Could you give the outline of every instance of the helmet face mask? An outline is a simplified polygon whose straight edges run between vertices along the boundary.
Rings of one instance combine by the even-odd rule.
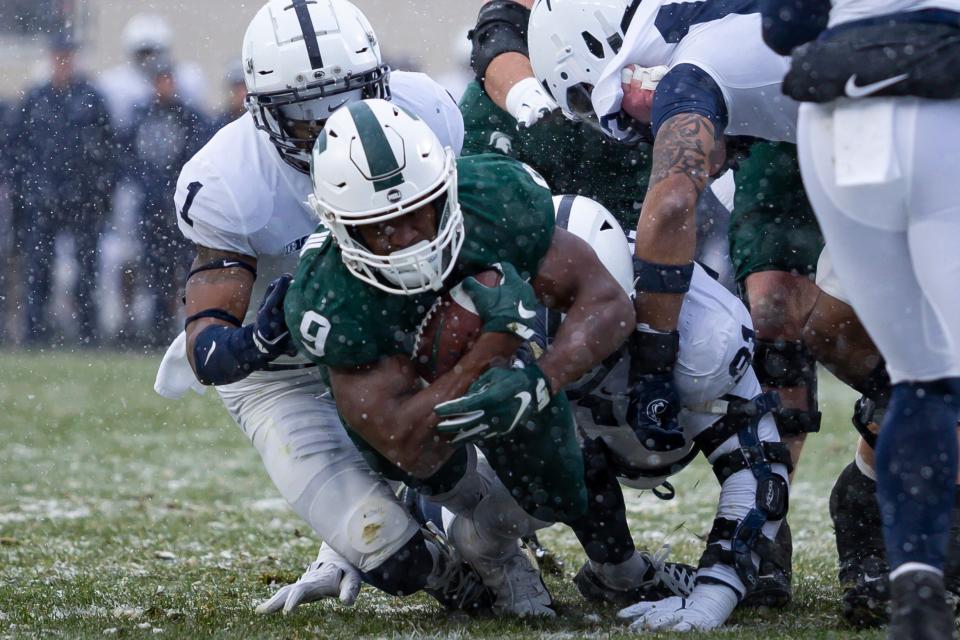
[[[262,94],[247,94],[246,105],[257,128],[266,132],[285,160],[301,172],[308,174],[311,150],[326,121],[336,109],[349,102],[371,98],[389,99],[389,67],[380,64],[376,69],[359,75],[317,82],[302,87]]]
[[[389,68],[383,64],[376,35],[363,13],[348,0],[268,0],[251,22],[244,39],[242,61],[247,92],[246,105],[257,128],[265,132],[286,162],[302,173],[309,173],[310,150],[325,122],[336,109],[349,102],[372,98],[389,99]]]
[[[331,117],[314,150],[312,168],[314,191],[308,201],[338,243],[343,263],[355,278],[390,294],[409,295],[440,290],[454,267],[464,240],[464,224],[457,191],[457,172],[455,154],[451,149],[442,149],[433,132],[422,122],[384,101],[375,100],[352,104]],[[434,204],[436,225],[433,236],[389,253],[374,250],[363,241],[361,228],[387,224],[404,216],[417,215],[428,204]],[[382,160],[393,164],[385,169]]]

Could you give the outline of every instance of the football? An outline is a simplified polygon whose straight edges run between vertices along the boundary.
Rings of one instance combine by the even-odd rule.
[[[457,284],[438,298],[423,318],[416,333],[413,351],[416,372],[427,382],[432,382],[445,373],[451,370],[461,358],[472,346],[482,330],[482,322],[469,296],[463,289],[461,284]],[[495,270],[489,270],[473,275],[483,286],[494,287],[500,283],[501,274]]]

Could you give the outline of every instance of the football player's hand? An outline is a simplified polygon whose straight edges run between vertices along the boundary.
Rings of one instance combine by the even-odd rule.
[[[533,76],[522,80],[514,85],[507,94],[505,105],[508,111],[517,121],[518,130],[532,127],[543,118],[560,107]]]
[[[442,433],[455,435],[451,442],[470,442],[507,433],[524,423],[549,404],[551,396],[549,385],[542,371],[534,363],[522,368],[491,368],[478,378],[464,396],[436,405],[435,412],[443,419],[436,428]]]
[[[617,617],[631,621],[630,630],[635,632],[648,631],[671,631],[682,632],[710,630],[720,626],[727,620],[737,604],[737,596],[731,588],[716,584],[698,584],[689,598],[673,597],[658,601],[640,602],[625,608],[618,612]]]
[[[647,373],[634,380],[629,390],[629,400],[626,417],[637,438],[647,449],[664,452],[683,448],[686,444],[686,439],[678,419],[681,406],[679,396],[676,389],[672,372],[668,373]]]
[[[492,266],[502,273],[501,283],[495,287],[487,287],[472,277],[466,278],[461,285],[465,293],[470,297],[483,323],[482,331],[489,332],[511,333],[527,341],[534,335],[538,304],[539,304],[531,284],[522,279],[514,267],[508,263],[500,263]]]
[[[339,597],[342,603],[349,606],[354,604],[361,587],[360,573],[338,554],[324,543],[321,547],[317,560],[309,566],[302,576],[294,583],[283,587],[256,608],[257,614],[269,614],[282,610],[284,614],[289,614],[300,605],[330,597]]]
[[[650,123],[652,118],[653,97],[660,80],[665,76],[668,70],[667,66],[641,67],[637,65],[629,65],[621,71],[621,87],[623,94],[621,109],[633,118],[644,123]]]
[[[288,274],[284,274],[271,282],[268,286],[258,309],[253,337],[257,349],[265,355],[274,358],[284,355],[296,355],[297,351],[291,337],[284,318],[284,298],[294,276]]]

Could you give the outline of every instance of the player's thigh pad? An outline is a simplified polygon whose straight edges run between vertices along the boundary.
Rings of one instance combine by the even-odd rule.
[[[698,267],[694,272],[690,290],[684,300],[679,319],[680,349],[674,377],[681,400],[685,406],[698,405],[712,401],[731,391],[749,370],[753,351],[753,324],[748,311],[742,302]]]
[[[857,112],[838,111],[834,105],[805,104],[802,109],[799,147],[804,180],[830,248],[830,257],[843,290],[886,360],[892,382],[932,380],[960,375],[960,296],[955,295],[956,276],[960,275],[960,253],[955,250],[960,237],[960,209],[950,168],[960,161],[960,151],[951,136],[944,136],[960,116],[960,104],[905,98],[874,99],[862,120],[871,125],[868,157],[848,156],[847,130],[855,125]]]
[[[363,572],[375,568],[403,546],[420,527],[401,505],[387,483],[366,464],[341,424],[334,404],[315,370],[286,373],[256,373],[240,383],[217,388],[226,408],[256,448],[272,481],[283,496],[320,537]]]

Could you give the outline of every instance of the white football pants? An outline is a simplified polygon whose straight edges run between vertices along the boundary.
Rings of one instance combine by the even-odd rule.
[[[960,134],[960,101],[933,101],[911,98],[870,98],[857,103],[844,99],[828,105],[804,104],[800,111],[798,149],[804,183],[822,229],[840,286],[885,358],[892,382],[925,381],[960,376]]]
[[[372,570],[401,548],[419,529],[419,525],[400,504],[387,482],[369,468],[342,426],[337,411],[317,368],[283,372],[256,372],[241,382],[217,388],[226,408],[257,450],[272,481],[297,514],[309,524],[318,536],[353,565],[364,571]]]

